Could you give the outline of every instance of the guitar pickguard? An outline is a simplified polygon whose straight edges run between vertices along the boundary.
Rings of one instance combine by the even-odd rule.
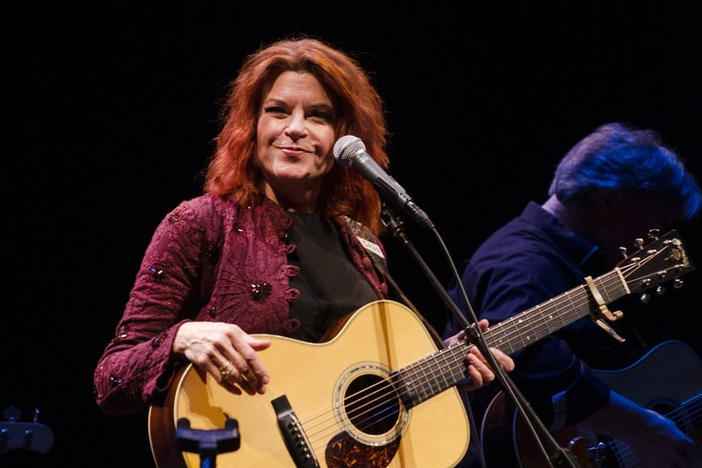
[[[331,468],[343,468],[360,466],[372,468],[383,468],[389,465],[396,453],[401,439],[396,439],[388,444],[381,446],[373,446],[362,444],[345,431],[332,438],[325,451],[325,455],[327,466]]]

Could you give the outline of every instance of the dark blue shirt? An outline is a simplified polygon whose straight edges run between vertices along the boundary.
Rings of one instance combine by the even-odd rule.
[[[559,220],[534,202],[530,202],[521,215],[499,229],[478,248],[462,272],[462,280],[475,311],[482,318],[487,318],[492,325],[548,300],[583,283],[586,276],[604,274],[602,254],[596,245],[566,228]],[[591,373],[589,365],[593,367],[614,355],[626,355],[626,345],[621,345],[596,326],[589,317],[585,317],[513,354],[516,366],[512,376],[522,392],[547,426],[571,425],[588,417],[608,401],[609,389]],[[496,392],[494,384],[485,389],[470,394],[478,425],[485,406]],[[448,292],[465,312],[465,304],[455,286]],[[456,333],[456,329],[448,328],[446,335]]]

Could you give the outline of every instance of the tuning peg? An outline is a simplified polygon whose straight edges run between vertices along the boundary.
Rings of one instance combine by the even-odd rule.
[[[663,296],[666,292],[666,291],[665,287],[661,286],[658,286],[656,289],[656,294],[660,296]]]
[[[651,301],[651,295],[647,293],[643,293],[639,298],[641,303],[646,304],[650,303]]]
[[[645,242],[643,238],[636,238],[634,241],[634,246],[638,249],[642,248],[643,247]]]
[[[3,415],[5,419],[11,422],[13,422],[17,420],[21,417],[21,412],[18,408],[14,407],[9,407],[4,410]]]
[[[683,287],[684,286],[684,282],[683,280],[678,278],[679,279],[675,279],[672,284],[674,289],[679,289]]]
[[[652,240],[656,240],[659,238],[660,234],[660,229],[659,229],[653,228],[655,229],[650,229],[648,232],[647,237]]]
[[[620,246],[618,249],[624,259],[628,258],[627,257],[627,248],[624,246]]]

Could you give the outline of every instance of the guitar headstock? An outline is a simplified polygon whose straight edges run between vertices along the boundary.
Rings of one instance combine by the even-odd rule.
[[[645,291],[653,288],[660,287],[663,283],[674,282],[674,286],[681,284],[679,277],[695,269],[688,256],[687,252],[677,231],[673,230],[642,247],[637,251],[625,258],[618,266],[629,288],[632,293]]]
[[[0,455],[15,450],[25,450],[35,452],[42,454],[46,453],[52,448],[54,441],[54,435],[50,428],[43,424],[38,422],[38,410],[35,410],[35,415],[33,421],[29,422],[21,422],[17,421],[21,413],[17,408],[12,407],[5,410],[3,414],[6,420],[0,422]]]

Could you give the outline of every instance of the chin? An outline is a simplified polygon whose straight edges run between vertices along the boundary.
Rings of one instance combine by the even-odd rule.
[[[306,173],[291,173],[289,174],[281,174],[277,176],[277,179],[283,182],[288,183],[298,181],[302,182],[312,180],[310,174]]]

